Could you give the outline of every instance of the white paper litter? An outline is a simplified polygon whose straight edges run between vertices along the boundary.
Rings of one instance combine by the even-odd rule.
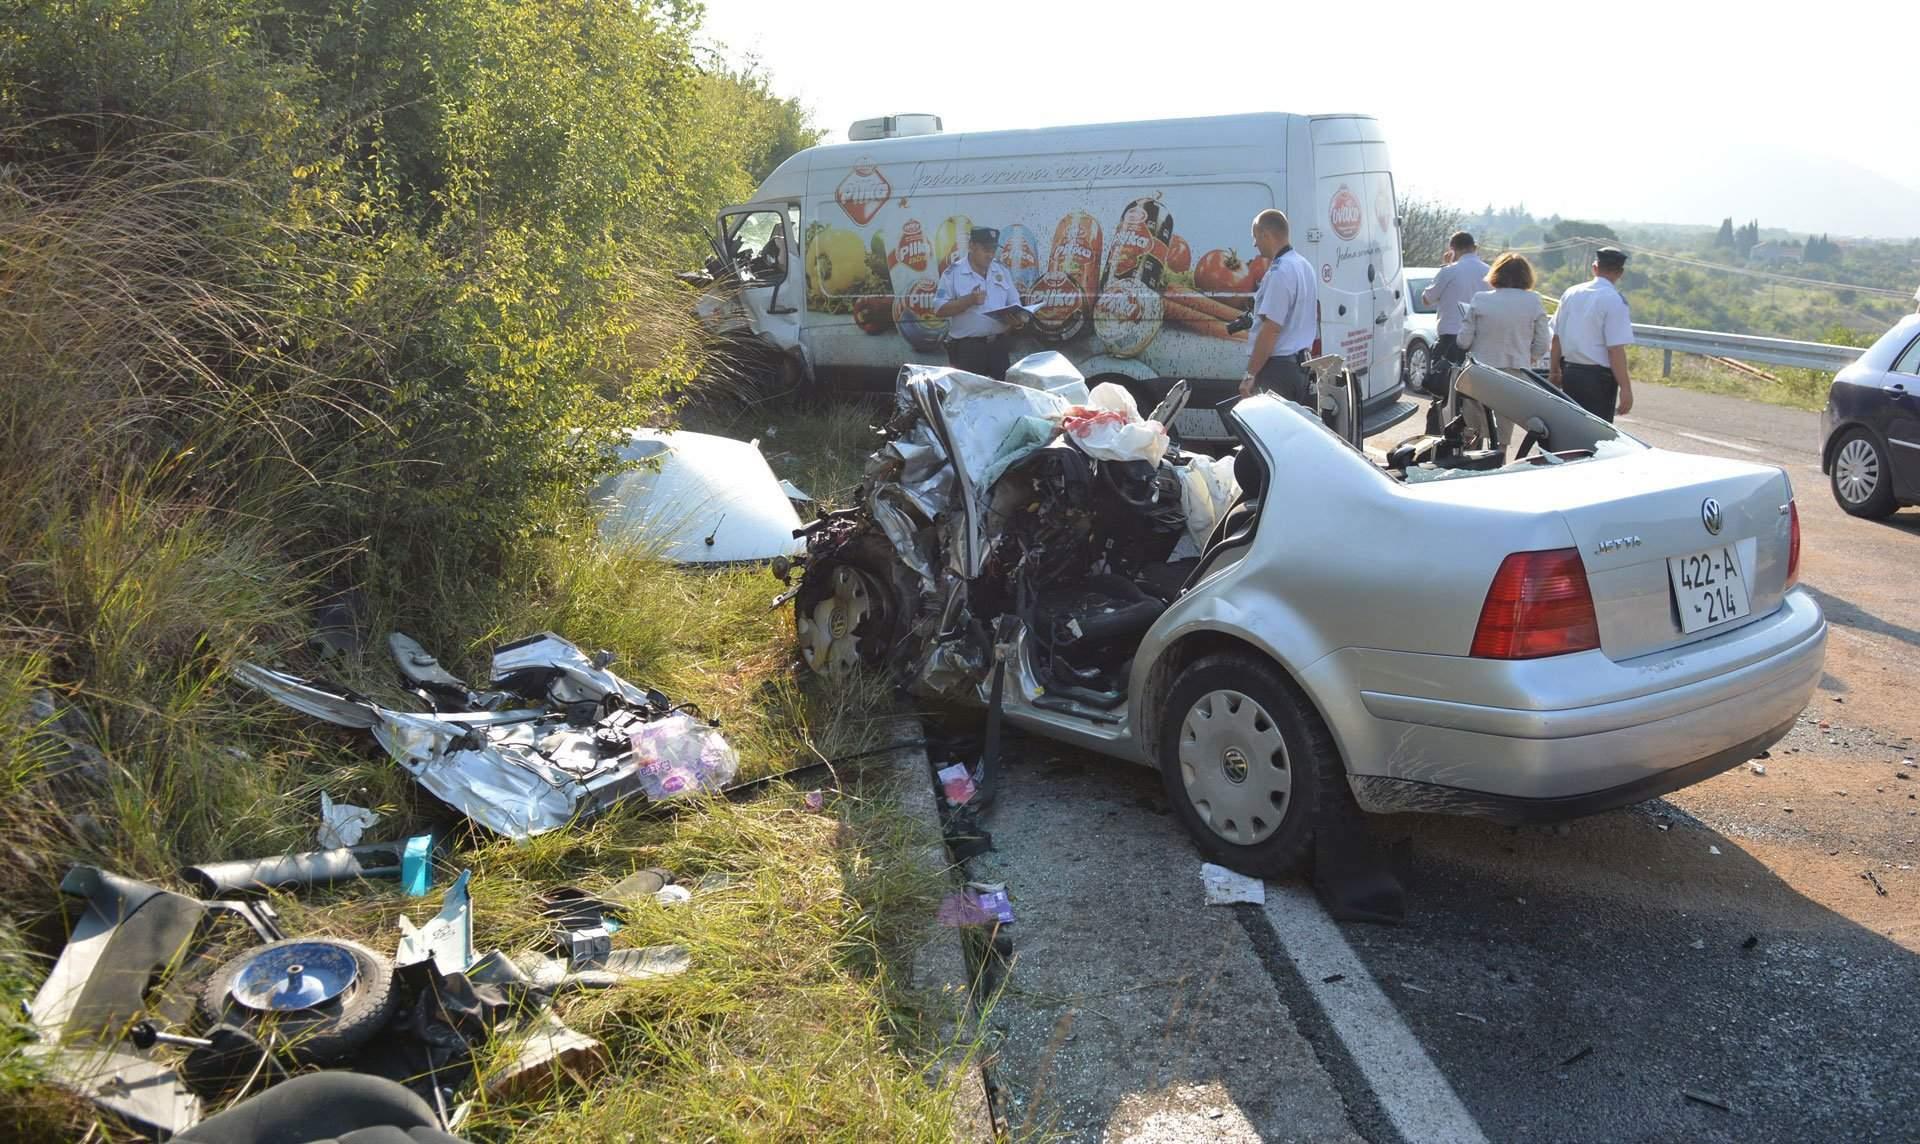
[[[380,819],[377,813],[367,808],[335,802],[323,791],[320,796],[322,821],[317,831],[317,842],[319,849],[328,850],[354,846],[359,842],[364,833]]]
[[[1211,863],[1202,863],[1201,870],[1207,905],[1222,905],[1239,903],[1265,904],[1264,882]]]

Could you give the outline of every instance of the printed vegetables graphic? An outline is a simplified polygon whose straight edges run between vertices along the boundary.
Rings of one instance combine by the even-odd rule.
[[[866,245],[858,233],[835,227],[827,227],[810,238],[806,253],[809,287],[811,292],[829,296],[849,294],[868,274]]]
[[[1253,263],[1243,263],[1234,249],[1214,249],[1203,256],[1194,270],[1193,280],[1198,291],[1208,294],[1226,296],[1230,300],[1245,299],[1250,305],[1251,296],[1266,268],[1267,259],[1257,257]]]

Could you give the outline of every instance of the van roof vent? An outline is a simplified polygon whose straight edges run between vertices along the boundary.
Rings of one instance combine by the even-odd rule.
[[[938,115],[915,113],[865,119],[854,122],[848,130],[848,140],[854,142],[903,137],[937,134],[942,131],[942,121]]]

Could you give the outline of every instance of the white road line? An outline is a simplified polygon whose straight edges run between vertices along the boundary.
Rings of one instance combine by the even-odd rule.
[[[1683,438],[1747,453],[1758,455],[1765,453],[1763,449],[1736,442],[1690,432],[1668,423],[1657,421],[1649,421],[1635,417],[1622,415],[1616,420],[1623,424],[1646,425]]]
[[[1284,949],[1393,1124],[1407,1141],[1485,1144],[1486,1138],[1446,1079],[1430,1059],[1307,886],[1268,883],[1265,911]],[[1325,979],[1337,975],[1342,979],[1329,983]]]
[[[1677,436],[1705,443],[1756,455],[1763,453],[1762,449],[1717,438],[1678,430],[1673,430]]]

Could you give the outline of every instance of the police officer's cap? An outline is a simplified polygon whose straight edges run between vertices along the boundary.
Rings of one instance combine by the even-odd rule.
[[[1623,269],[1628,257],[1626,252],[1618,248],[1612,247],[1601,247],[1595,251],[1595,261],[1603,269],[1614,270]]]
[[[989,227],[973,227],[970,232],[970,243],[991,246],[997,246],[1001,234],[997,229]]]

